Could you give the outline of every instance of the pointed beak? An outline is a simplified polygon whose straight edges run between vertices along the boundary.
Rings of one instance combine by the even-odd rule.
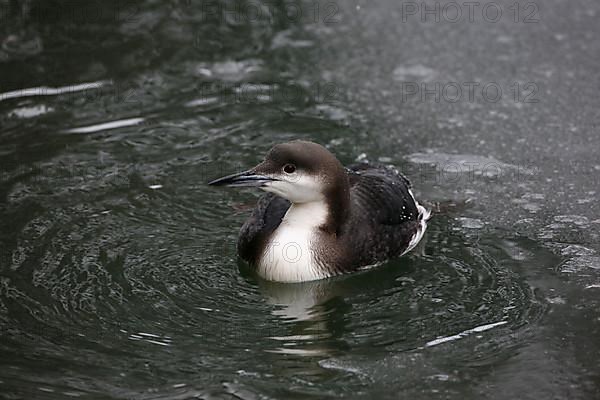
[[[215,186],[242,187],[260,187],[269,182],[276,181],[277,179],[263,175],[257,174],[252,170],[248,170],[243,172],[226,176],[212,181],[208,183],[208,185]]]

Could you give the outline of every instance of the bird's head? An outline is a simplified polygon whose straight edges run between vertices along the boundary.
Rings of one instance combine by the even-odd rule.
[[[265,191],[273,193],[288,200],[293,203],[304,203],[324,200],[330,192],[345,188],[347,184],[347,178],[344,168],[334,155],[321,145],[306,141],[294,141],[275,145],[267,154],[264,160],[255,167],[243,172],[231,175],[212,181],[209,185],[218,186],[241,187],[257,187]]]

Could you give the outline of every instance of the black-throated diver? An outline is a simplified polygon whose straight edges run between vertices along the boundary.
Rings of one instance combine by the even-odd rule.
[[[416,246],[423,236],[430,213],[414,199],[410,183],[396,168],[380,164],[358,163],[344,168],[334,155],[317,143],[304,141],[294,141],[273,146],[262,162],[250,170],[211,181],[208,185],[239,187],[258,187],[268,193],[261,197],[250,217],[241,228],[238,240],[238,252],[240,257],[252,265],[260,276],[268,280],[286,282],[298,282],[316,280],[356,271],[368,266],[405,254]]]

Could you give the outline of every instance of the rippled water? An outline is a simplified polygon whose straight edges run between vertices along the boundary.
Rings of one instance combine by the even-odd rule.
[[[525,393],[534,385],[551,394],[556,384],[593,393],[595,370],[578,373],[560,358],[552,335],[564,325],[578,325],[562,307],[573,294],[563,275],[596,290],[587,271],[598,270],[598,255],[583,239],[546,241],[564,233],[565,227],[586,228],[597,222],[577,215],[556,215],[536,237],[522,233],[496,215],[485,215],[473,203],[491,198],[516,179],[523,187],[536,178],[534,171],[486,156],[391,144],[387,132],[370,131],[369,109],[356,106],[351,93],[315,67],[322,35],[329,35],[338,5],[299,3],[303,18],[291,18],[289,6],[252,3],[214,2],[210,12],[203,3],[175,2],[163,6],[150,2],[132,2],[117,10],[101,4],[49,6],[34,2],[3,30],[0,153],[2,179],[0,185],[0,394],[8,398],[289,398],[362,397],[461,398],[500,397]],[[215,190],[206,186],[208,180],[255,164],[272,144],[294,138],[309,138],[328,146],[345,164],[361,158],[398,164],[411,177],[419,195],[436,212],[423,242],[411,255],[359,274],[304,284],[274,284],[257,279],[235,256],[236,235],[259,193]],[[526,213],[539,211],[545,195],[532,193],[512,205]],[[393,71],[394,77],[430,73],[428,68],[418,65]],[[249,20],[247,11],[235,11],[235,4],[261,5],[260,17]]]

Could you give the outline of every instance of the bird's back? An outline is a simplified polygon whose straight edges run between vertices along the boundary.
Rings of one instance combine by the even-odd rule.
[[[349,245],[348,251],[354,253],[354,258],[359,259],[360,266],[369,265],[402,255],[408,250],[411,242],[421,227],[420,217],[422,213],[412,194],[410,183],[396,168],[384,165],[362,163],[348,166],[351,190],[351,214],[344,225],[339,240]]]

